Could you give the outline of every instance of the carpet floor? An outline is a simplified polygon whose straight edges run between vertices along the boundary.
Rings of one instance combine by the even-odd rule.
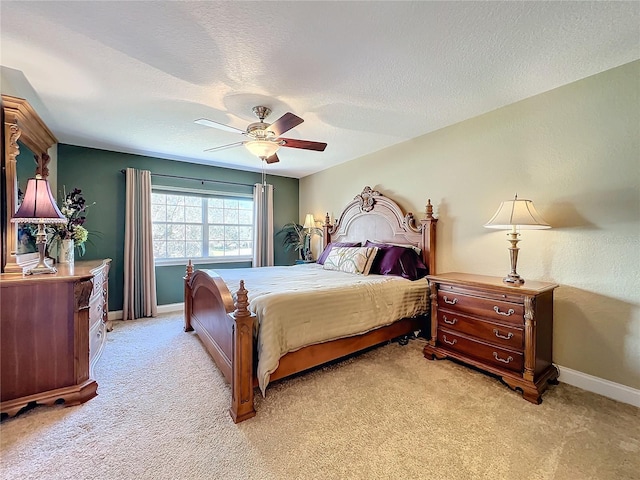
[[[544,393],[542,405],[532,405],[492,377],[450,361],[427,361],[422,355],[423,339],[411,340],[406,347],[393,342],[357,356],[269,386],[266,397],[256,396],[257,417],[235,426],[228,415],[230,389],[195,335],[182,332],[181,316],[167,315],[158,318],[116,323],[94,372],[99,385],[97,397],[78,407],[37,407],[0,423],[0,466],[2,479],[138,479],[448,479],[498,479],[619,480],[640,478],[640,409],[560,383]]]

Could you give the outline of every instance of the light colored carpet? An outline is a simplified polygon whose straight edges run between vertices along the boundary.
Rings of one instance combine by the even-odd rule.
[[[78,407],[38,407],[0,424],[2,479],[391,479],[599,479],[638,479],[640,475],[640,410],[564,384],[551,387],[540,406],[532,405],[491,377],[449,361],[427,361],[422,355],[423,340],[413,340],[406,346],[390,344],[342,362],[270,386],[265,399],[257,397],[257,417],[235,426],[227,413],[230,390],[195,335],[182,332],[181,318],[175,315],[129,322],[117,322],[96,369],[99,396]]]

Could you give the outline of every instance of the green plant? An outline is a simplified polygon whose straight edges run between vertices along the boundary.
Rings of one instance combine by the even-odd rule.
[[[322,237],[323,235],[323,230],[317,227],[310,229],[305,229],[302,225],[292,222],[284,225],[276,234],[276,236],[282,237],[282,244],[286,252],[292,251],[298,251],[301,259],[310,259],[311,253],[309,242],[310,235],[316,234]]]

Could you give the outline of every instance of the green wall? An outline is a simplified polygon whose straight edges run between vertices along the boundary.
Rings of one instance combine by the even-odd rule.
[[[37,166],[34,159],[34,154],[21,142],[19,142],[19,147],[20,151],[19,154],[16,158],[16,171],[18,182],[18,187],[24,195],[28,179],[34,177]]]
[[[88,208],[86,226],[91,234],[84,259],[112,258],[113,262],[109,279],[109,311],[121,310],[123,303],[123,278],[125,207],[125,175],[120,171],[128,167],[152,171],[152,173],[249,184],[260,182],[261,173],[222,168],[75,146],[58,144],[58,173],[57,180],[58,190],[78,188],[82,190],[87,204],[96,203]],[[298,219],[298,179],[268,175],[267,182],[274,185],[274,228],[276,232],[285,224]],[[182,302],[184,266],[158,266],[156,270],[157,296],[159,305]],[[226,187],[221,184],[202,183],[197,181],[152,177],[153,185],[166,185],[248,193],[252,193],[252,187]],[[275,244],[275,265],[293,264],[296,253],[284,253],[277,238]],[[204,264],[203,268],[220,268],[249,267],[249,263]]]

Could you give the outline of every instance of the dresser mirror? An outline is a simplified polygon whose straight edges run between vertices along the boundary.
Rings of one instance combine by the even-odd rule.
[[[46,178],[48,174],[48,165],[49,158],[47,151],[58,142],[55,137],[26,100],[2,94],[2,209],[1,216],[2,238],[2,272],[20,272],[26,267],[38,262],[38,254],[28,252],[28,247],[19,249],[19,225],[9,222],[18,205],[18,172],[22,172],[31,177],[29,172],[38,173]],[[18,162],[29,162],[29,166],[22,165],[18,166]],[[23,185],[27,179],[22,179]]]

